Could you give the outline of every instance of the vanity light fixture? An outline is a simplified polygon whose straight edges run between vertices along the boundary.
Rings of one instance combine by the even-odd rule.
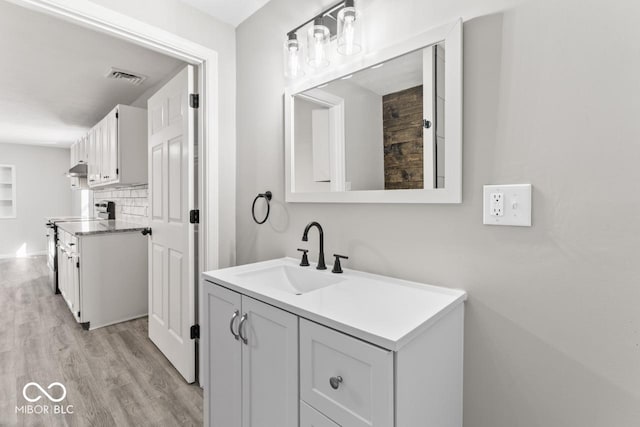
[[[284,47],[284,75],[289,79],[295,79],[304,75],[305,62],[312,70],[322,69],[329,66],[333,48],[341,55],[353,55],[362,51],[361,35],[362,29],[362,18],[361,13],[356,7],[355,0],[342,0],[288,32]],[[298,32],[306,26],[306,43],[303,56],[302,45],[298,39]]]

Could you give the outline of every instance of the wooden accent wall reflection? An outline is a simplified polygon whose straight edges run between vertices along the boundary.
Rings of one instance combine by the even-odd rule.
[[[384,164],[385,189],[424,189],[423,140],[423,85],[382,96],[383,97]]]

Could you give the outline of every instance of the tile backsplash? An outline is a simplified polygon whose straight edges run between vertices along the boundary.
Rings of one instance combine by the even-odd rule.
[[[103,200],[107,200],[115,202],[116,208],[116,219],[141,224],[148,224],[148,217],[147,217],[149,205],[148,196],[148,185],[140,185],[113,189],[109,189],[94,191],[94,200],[96,203]]]

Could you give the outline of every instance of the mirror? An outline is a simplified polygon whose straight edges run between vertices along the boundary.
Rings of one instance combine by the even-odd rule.
[[[294,186],[300,192],[357,191],[438,188],[445,188],[444,141],[444,80],[445,48],[442,42],[410,53],[298,94],[294,95],[294,139],[295,167]]]
[[[308,87],[286,92],[287,202],[360,202],[459,203],[461,199],[461,25],[458,21],[371,56],[349,72],[320,82],[309,82]]]

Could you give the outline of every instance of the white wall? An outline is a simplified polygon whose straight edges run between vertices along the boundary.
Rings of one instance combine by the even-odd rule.
[[[348,267],[469,291],[466,307],[464,419],[467,427],[636,426],[640,417],[640,167],[640,85],[639,2],[616,0],[538,0],[527,2],[491,0],[362,0],[369,5],[367,16],[371,43],[399,39],[460,17],[464,17],[464,185],[462,205],[404,205],[284,204],[282,44],[287,31],[310,17],[332,1],[273,0],[237,28],[238,108],[238,263],[244,263],[287,255],[296,257],[305,223],[317,219],[325,228],[326,253],[349,254]],[[534,184],[533,228],[482,226],[482,184],[523,182]],[[261,227],[252,222],[249,209],[255,195],[268,189],[274,193],[270,220]],[[317,237],[310,238],[311,260],[317,257]]]
[[[232,206],[236,203],[235,180],[235,166],[236,150],[235,146],[236,130],[236,59],[235,32],[234,28],[177,0],[138,0],[134,2],[127,0],[91,0],[91,2],[118,12],[165,30],[214,50],[218,53],[219,67],[219,139],[221,143],[220,156],[226,160],[215,179],[223,179],[228,185],[221,189],[220,196],[221,203],[220,222],[220,241],[224,242],[220,250],[221,267],[235,262],[235,214],[233,209],[226,209],[227,206]]]
[[[27,255],[46,252],[45,217],[56,216],[67,216],[71,214],[71,199],[70,180],[64,175],[68,172],[70,155],[69,149],[43,147],[30,145],[0,143],[0,164],[11,164],[16,166],[17,214],[15,219],[0,219],[0,257],[14,257],[19,252]]]

